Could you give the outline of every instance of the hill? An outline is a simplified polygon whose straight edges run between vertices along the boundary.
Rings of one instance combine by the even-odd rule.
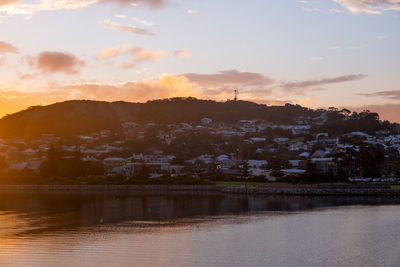
[[[235,101],[219,102],[208,100],[200,100],[193,98],[175,98],[150,101],[146,103],[109,102],[81,100],[61,102],[46,106],[35,106],[0,119],[0,138],[20,137],[31,138],[44,134],[68,135],[87,134],[101,130],[109,130],[120,131],[122,122],[130,122],[145,123],[149,122],[162,123],[197,123],[203,118],[208,117],[215,121],[230,122],[249,119],[261,119],[273,123],[289,124],[300,118],[314,119],[324,113],[330,114],[329,118],[337,120],[334,127],[345,127],[337,122],[339,121],[347,125],[345,130],[363,130],[364,118],[355,112],[357,123],[352,122],[351,124],[344,122],[343,118],[350,115],[337,110],[313,110],[297,105],[271,106],[245,101]],[[368,120],[373,122],[366,131],[382,130],[382,123],[378,123],[379,116],[373,112],[366,115],[374,114]],[[384,128],[392,128],[392,124],[388,123]]]

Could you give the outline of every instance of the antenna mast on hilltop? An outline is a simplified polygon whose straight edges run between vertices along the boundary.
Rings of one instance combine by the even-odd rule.
[[[239,91],[240,90],[236,89],[234,91],[235,94],[234,101],[238,101],[238,95]]]

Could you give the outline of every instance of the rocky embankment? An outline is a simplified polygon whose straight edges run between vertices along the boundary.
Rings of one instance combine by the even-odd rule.
[[[0,193],[9,192],[49,192],[56,193],[60,192],[81,193],[99,192],[108,193],[144,193],[142,194],[155,193],[159,194],[162,193],[219,193],[242,194],[282,195],[325,196],[386,196],[395,197],[400,196],[400,189],[391,189],[390,184],[371,184],[349,185],[292,185],[270,184],[255,186],[230,186],[208,185],[0,185]]]
[[[279,195],[320,196],[394,196],[400,196],[400,189],[391,189],[390,185],[342,185],[344,186],[336,185],[303,185],[273,186],[269,185],[267,186],[250,187],[242,186],[231,186],[223,188],[221,192],[228,193],[239,193],[256,194],[275,195]]]

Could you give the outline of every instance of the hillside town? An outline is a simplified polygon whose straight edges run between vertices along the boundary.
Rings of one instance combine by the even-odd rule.
[[[394,182],[400,178],[400,135],[397,129],[377,131],[373,134],[357,131],[340,134],[334,134],[327,132],[314,132],[317,127],[326,124],[328,111],[315,118],[298,117],[292,124],[275,124],[260,120],[240,120],[232,123],[217,121],[206,117],[195,123],[164,124],[150,123],[123,122],[121,132],[114,132],[110,130],[103,130],[87,135],[81,135],[66,138],[52,134],[42,134],[39,138],[28,140],[21,138],[0,139],[0,168],[2,172],[10,175],[21,174],[74,177],[81,176],[100,176],[106,179],[117,176],[127,179],[140,175],[153,179],[167,176],[171,178],[181,176],[202,180],[252,180],[260,182],[296,182],[304,180],[308,182],[318,181],[375,182]],[[58,167],[54,166],[65,163],[67,167]]]

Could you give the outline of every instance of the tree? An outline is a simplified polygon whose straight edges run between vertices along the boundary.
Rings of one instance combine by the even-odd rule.
[[[249,165],[247,160],[245,160],[241,162],[240,171],[240,175],[241,179],[248,179],[250,175],[249,169]]]
[[[82,156],[80,151],[76,151],[71,157],[63,157],[62,151],[56,148],[51,147],[47,153],[47,157],[45,161],[41,165],[39,168],[39,172],[42,177],[50,177],[54,176],[67,177],[81,177],[86,176],[89,168],[87,163],[83,162],[81,159]]]
[[[381,164],[384,160],[384,154],[385,156],[384,148],[380,146],[367,146],[369,147],[364,147],[360,149],[360,156],[361,166],[364,178],[365,177],[370,177],[377,178],[381,177]]]
[[[61,153],[59,150],[52,146],[51,146],[47,153],[47,157],[45,161],[41,164],[39,168],[39,172],[41,176],[46,177],[56,176],[60,174],[60,169],[61,171],[60,165],[61,159],[62,161]]]

